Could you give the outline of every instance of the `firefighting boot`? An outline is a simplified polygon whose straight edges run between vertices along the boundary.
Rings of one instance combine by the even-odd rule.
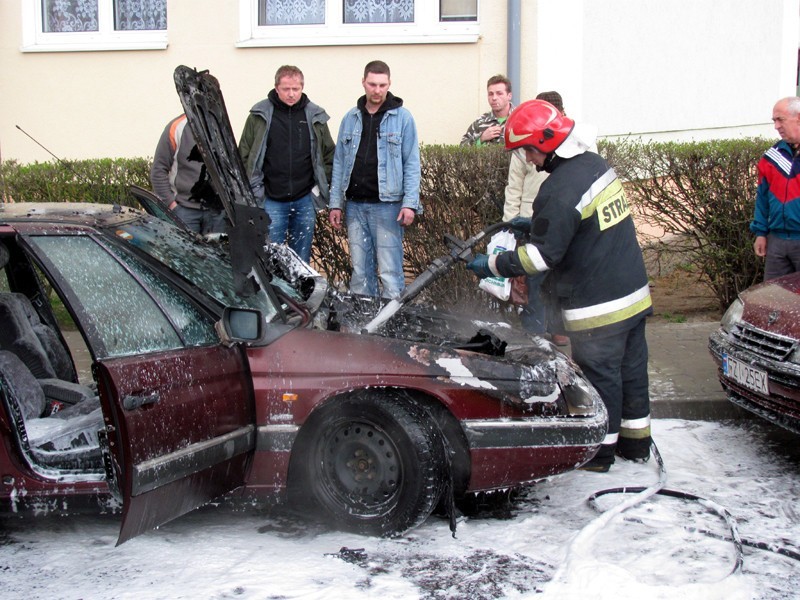
[[[600,473],[605,473],[609,471],[612,464],[615,462],[614,449],[614,445],[601,445],[600,450],[590,461],[577,468],[581,470]]]
[[[620,436],[617,442],[616,449],[616,455],[626,460],[634,462],[644,463],[648,461],[650,456],[651,436],[637,439]]]

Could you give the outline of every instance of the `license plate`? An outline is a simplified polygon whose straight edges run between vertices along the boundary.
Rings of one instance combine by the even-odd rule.
[[[727,355],[723,355],[723,372],[725,376],[737,382],[747,388],[765,395],[769,395],[768,380],[768,376],[766,372],[731,357]]]

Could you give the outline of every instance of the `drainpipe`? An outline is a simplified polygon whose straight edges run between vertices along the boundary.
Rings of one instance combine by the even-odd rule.
[[[522,99],[520,84],[521,26],[521,0],[508,0],[507,5],[508,24],[507,27],[507,71],[506,75],[511,82],[512,88],[513,104],[518,105]]]

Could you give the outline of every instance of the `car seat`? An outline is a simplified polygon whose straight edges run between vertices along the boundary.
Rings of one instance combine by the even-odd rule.
[[[58,336],[48,325],[42,323],[30,300],[23,294],[11,292],[0,293],[0,320],[4,325],[0,332],[0,349],[11,351],[18,356],[38,379],[50,378],[74,381],[75,373],[70,357]]]
[[[40,382],[47,397],[54,403],[72,405],[93,399],[97,396],[92,389],[77,383],[77,377],[72,360],[64,344],[57,333],[48,325],[42,322],[29,298],[23,294],[3,291],[0,295],[0,322],[3,326],[0,330],[0,350],[6,350],[16,354]],[[9,260],[9,253],[4,244],[0,243],[0,269],[4,269]]]
[[[40,466],[73,469],[101,469],[102,461],[97,432],[104,427],[102,411],[98,402],[86,401],[75,404],[53,413],[48,412],[48,400],[40,383],[17,355],[8,351],[0,350],[0,392],[14,424],[24,453],[32,457],[33,461]]]
[[[102,413],[97,395],[93,389],[78,383],[71,357],[56,332],[41,320],[27,296],[12,292],[1,292],[0,297],[0,348],[3,389],[7,407],[14,420],[23,442],[35,456],[37,463],[53,466],[82,466],[86,459],[93,464],[100,461],[96,430],[103,427]],[[0,242],[0,269],[6,268],[9,258],[8,249]]]

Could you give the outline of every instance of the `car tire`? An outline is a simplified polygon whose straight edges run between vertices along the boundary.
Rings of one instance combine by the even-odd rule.
[[[437,505],[444,485],[446,468],[442,434],[429,413],[398,391],[370,390],[331,402],[312,413],[303,428],[293,453],[290,477],[290,493],[293,498],[305,497],[324,520],[338,528],[363,534],[390,537],[399,535],[423,522]]]

